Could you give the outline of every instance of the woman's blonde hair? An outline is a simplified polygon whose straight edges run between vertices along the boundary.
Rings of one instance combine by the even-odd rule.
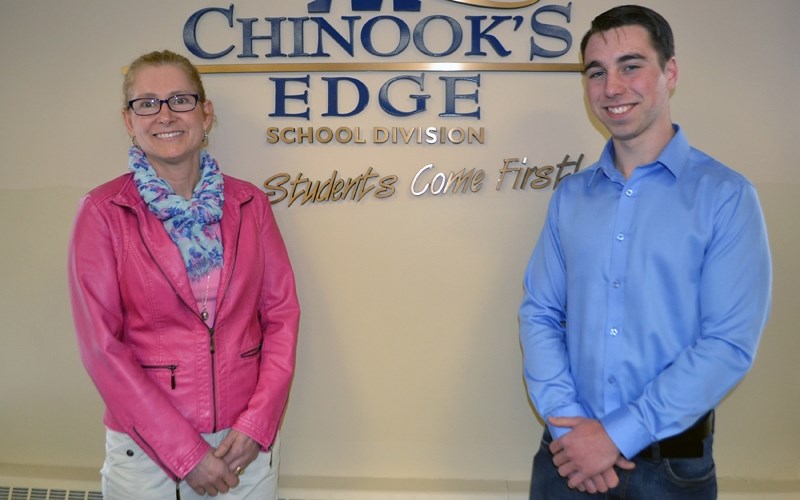
[[[131,98],[129,93],[136,77],[137,71],[144,67],[166,65],[172,65],[179,68],[184,72],[191,83],[195,86],[200,102],[206,102],[206,95],[198,70],[187,58],[183,56],[168,50],[154,51],[140,56],[131,63],[126,72],[123,83],[124,108],[128,108],[128,102]]]

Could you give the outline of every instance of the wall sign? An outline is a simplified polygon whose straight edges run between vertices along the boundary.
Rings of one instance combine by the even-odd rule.
[[[266,13],[240,9],[234,4],[200,9],[188,16],[183,28],[184,45],[195,56],[210,63],[196,65],[202,73],[266,73],[272,109],[264,111],[271,124],[265,130],[265,143],[271,147],[294,147],[308,143],[328,146],[369,144],[392,148],[412,144],[433,146],[486,145],[490,134],[482,124],[481,74],[485,72],[580,72],[580,65],[559,60],[572,48],[573,36],[569,29],[573,2],[475,0],[394,0],[313,0],[305,2],[304,16],[279,15],[273,7]],[[496,182],[482,169],[440,172],[428,161],[410,178],[409,192],[416,197],[476,193],[491,183],[497,191],[554,188],[563,177],[579,170],[583,155],[568,155],[540,166],[530,166],[527,158],[506,158],[498,168]],[[357,175],[344,176],[336,169],[328,177],[314,180],[303,174],[277,173],[263,183],[272,203],[303,204],[348,200],[358,202],[368,196],[385,199],[395,194],[398,175],[381,175],[372,166]],[[391,121],[367,127],[336,124],[336,120],[358,116],[368,109],[377,109]],[[433,112],[444,124],[402,127],[396,120]],[[373,71],[394,73],[373,89],[359,73]],[[457,4],[463,15],[435,11],[447,3]],[[323,93],[324,106],[311,105],[311,91]],[[355,96],[345,102],[342,95]],[[430,110],[433,101],[442,103]]]

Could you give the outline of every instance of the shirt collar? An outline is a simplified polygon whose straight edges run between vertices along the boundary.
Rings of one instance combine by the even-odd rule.
[[[679,177],[687,162],[690,150],[690,146],[686,137],[679,125],[673,124],[674,135],[660,154],[653,164],[659,164],[666,168],[675,178]],[[612,140],[610,138],[605,146],[601,155],[595,166],[595,170],[588,180],[590,186],[601,172],[609,179],[615,179],[621,176],[615,165],[615,154]]]

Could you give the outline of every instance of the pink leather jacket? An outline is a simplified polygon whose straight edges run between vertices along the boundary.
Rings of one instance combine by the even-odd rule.
[[[221,271],[215,325],[209,329],[200,317],[180,253],[157,218],[150,213],[128,173],[89,192],[80,204],[69,248],[69,285],[81,359],[107,406],[104,422],[109,429],[127,433],[174,479],[184,478],[200,461],[210,448],[199,434],[233,428],[248,435],[267,449],[273,443],[286,405],[294,369],[299,310],[291,264],[266,196],[253,185],[225,175],[223,215],[220,226],[224,250],[224,265]]]

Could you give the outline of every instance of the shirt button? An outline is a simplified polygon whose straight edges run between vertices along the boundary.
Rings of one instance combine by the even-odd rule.
[[[626,196],[630,197],[631,196],[632,196],[634,192],[633,189],[627,189],[625,192]]]
[[[623,241],[624,239],[624,235],[623,233],[619,233],[616,237],[617,240],[619,241]]]
[[[618,330],[615,328],[611,328],[609,333],[610,333],[611,336],[616,336],[618,334]]]
[[[620,282],[618,281],[614,281],[612,284],[613,288],[619,288],[620,286]]]
[[[614,376],[609,376],[607,380],[609,384],[613,385],[614,384],[616,383],[616,380]]]

